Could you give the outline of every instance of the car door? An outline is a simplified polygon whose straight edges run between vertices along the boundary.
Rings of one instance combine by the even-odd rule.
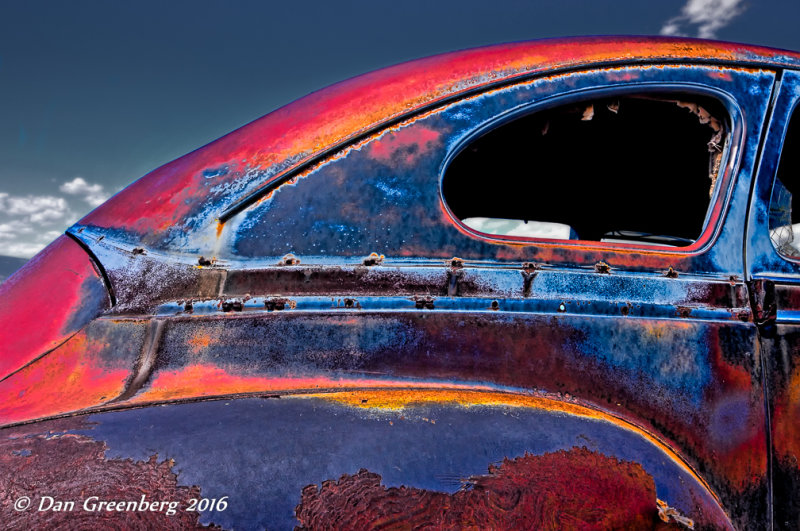
[[[767,393],[770,423],[771,467],[773,482],[774,526],[784,529],[795,528],[800,524],[800,445],[800,433],[797,428],[800,417],[800,396],[797,391],[800,373],[800,253],[797,249],[800,233],[796,232],[800,209],[794,205],[793,197],[800,197],[798,168],[800,115],[796,110],[800,95],[800,74],[795,71],[784,71],[776,96],[762,155],[749,218],[747,248],[747,265],[760,329],[759,340],[760,362],[769,385]]]

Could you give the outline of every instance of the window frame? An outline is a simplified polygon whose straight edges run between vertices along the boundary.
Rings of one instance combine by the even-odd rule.
[[[610,83],[580,88],[567,92],[559,92],[502,113],[483,123],[453,146],[444,159],[439,171],[439,191],[442,207],[459,229],[473,237],[488,242],[517,245],[569,248],[600,251],[607,250],[653,252],[683,255],[698,255],[707,252],[715,243],[721,230],[735,186],[746,129],[742,110],[734,95],[719,88],[690,81],[683,82],[672,80],[615,84],[609,79]],[[697,95],[714,99],[726,110],[725,123],[727,130],[727,141],[723,153],[715,186],[707,207],[702,231],[693,244],[679,247],[638,242],[605,242],[593,240],[569,240],[498,235],[483,233],[466,225],[452,212],[443,194],[443,179],[452,161],[474,141],[483,135],[521,118],[559,107],[608,97],[648,94]],[[696,65],[705,68],[725,69],[725,66]],[[575,73],[570,72],[552,78],[567,77]],[[583,72],[599,72],[595,68]]]

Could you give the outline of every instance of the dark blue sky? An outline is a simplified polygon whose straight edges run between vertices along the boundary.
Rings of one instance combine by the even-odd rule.
[[[402,61],[446,51],[494,43],[547,37],[592,34],[657,34],[663,30],[800,50],[800,1],[772,0],[745,3],[741,0],[663,0],[659,2],[591,0],[561,0],[519,1],[429,0],[272,3],[249,1],[116,2],[100,1],[5,2],[0,11],[0,255],[28,256],[109,194],[155,168],[309,92],[354,75]]]

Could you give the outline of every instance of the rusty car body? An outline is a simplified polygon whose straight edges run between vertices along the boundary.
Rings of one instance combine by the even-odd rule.
[[[507,44],[431,57],[369,73],[306,96],[144,176],[81,220],[0,287],[0,505],[6,523],[205,526],[212,523],[225,528],[462,528],[755,528],[800,526],[800,312],[800,263],[792,247],[791,188],[786,130],[800,95],[800,54],[750,46],[672,38],[600,37]],[[180,511],[85,508],[87,496],[100,500],[181,501]],[[27,511],[12,506],[23,495],[33,501]],[[187,511],[191,499],[209,502]]]

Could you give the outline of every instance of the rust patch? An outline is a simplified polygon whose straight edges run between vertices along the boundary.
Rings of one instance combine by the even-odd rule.
[[[441,132],[430,128],[420,127],[413,129],[399,128],[384,135],[370,145],[370,156],[376,160],[389,164],[398,164],[402,166],[412,166],[419,159],[441,143]]]
[[[191,498],[200,498],[200,487],[177,486],[177,474],[173,470],[174,462],[170,459],[159,460],[155,454],[146,461],[133,461],[129,459],[105,459],[106,445],[83,435],[67,433],[68,430],[86,428],[86,423],[80,420],[70,419],[46,423],[48,431],[41,424],[3,430],[0,436],[0,511],[4,515],[3,527],[10,529],[165,529],[209,529],[198,522],[199,513],[185,510]],[[173,514],[167,514],[167,506],[161,511],[113,511],[101,510],[92,512],[83,510],[83,502],[92,495],[99,500],[141,502],[143,494],[147,502],[160,501],[178,502]],[[52,510],[37,511],[43,496],[52,496],[56,502],[75,501],[74,509],[57,512]],[[15,511],[13,505],[22,495],[32,499],[32,507],[25,511]],[[212,524],[211,529],[220,529]]]
[[[288,299],[282,298],[269,298],[264,301],[265,309],[269,311],[280,311],[286,309],[286,308],[293,309],[296,307],[296,301]]]
[[[430,297],[415,297],[414,300],[416,309],[428,309],[433,310],[435,307],[434,303],[434,299]]]
[[[522,267],[523,285],[523,296],[526,297],[530,296],[531,289],[533,281],[537,275],[539,269],[537,265],[533,263],[529,262],[525,262]]]
[[[384,255],[380,255],[374,252],[367,257],[362,262],[364,266],[370,267],[374,266],[381,265],[385,257]]]
[[[292,254],[290,253],[285,255],[277,265],[282,266],[290,266],[299,265],[301,261]]]
[[[595,265],[595,270],[597,273],[604,274],[609,274],[611,273],[611,269],[610,265],[605,262],[601,261],[596,264]]]
[[[242,301],[235,300],[231,301],[227,301],[223,300],[221,303],[221,310],[224,312],[229,312],[234,311],[239,312],[243,311],[244,307]]]
[[[302,529],[368,529],[391,528],[460,529],[467,528],[490,529],[647,529],[681,529],[677,525],[661,521],[654,480],[639,464],[623,461],[583,448],[538,455],[527,455],[511,460],[506,458],[500,466],[490,466],[488,475],[470,477],[459,492],[450,494],[403,486],[386,488],[381,483],[381,476],[364,469],[353,475],[344,475],[337,481],[331,480],[304,488],[296,513]]]
[[[689,529],[694,529],[694,522],[692,519],[682,516],[677,510],[670,506],[665,502],[657,498],[657,503],[659,516],[663,522],[669,523],[669,522],[673,521]]]
[[[187,342],[193,354],[197,354],[215,344],[218,342],[218,338],[214,337],[205,330],[201,329],[194,334]]]

